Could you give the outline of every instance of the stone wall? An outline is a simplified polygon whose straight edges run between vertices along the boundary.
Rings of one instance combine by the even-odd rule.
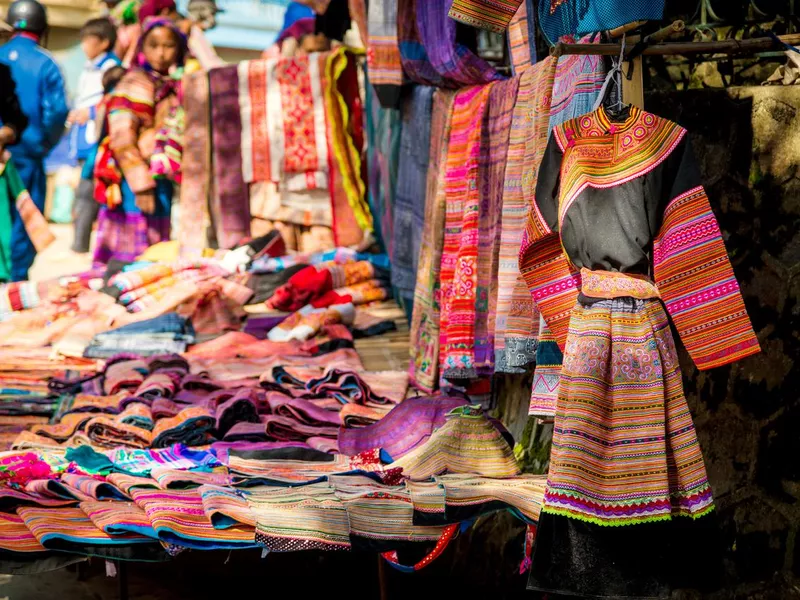
[[[726,586],[719,598],[787,598],[800,596],[795,577],[800,575],[800,547],[796,544],[800,518],[800,373],[794,363],[800,359],[800,188],[800,87],[752,87],[713,91],[694,91],[654,95],[647,98],[646,109],[677,121],[691,132],[691,137],[712,205],[719,221],[763,353],[732,366],[700,373],[684,352],[681,358],[688,401],[693,413],[717,503],[725,547]]]

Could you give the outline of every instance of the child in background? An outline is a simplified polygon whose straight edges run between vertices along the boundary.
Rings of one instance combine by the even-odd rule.
[[[68,119],[71,128],[69,133],[70,155],[82,165],[87,161],[98,140],[95,124],[97,106],[102,99],[105,92],[103,82],[104,75],[109,69],[119,66],[120,62],[113,51],[117,39],[115,26],[107,17],[88,20],[80,31],[82,49],[88,59],[79,80],[75,108],[70,113]],[[72,249],[76,252],[84,253],[89,251],[89,238],[92,224],[96,216],[97,208],[92,196],[91,187],[82,181],[77,190],[74,214],[75,228],[75,237]]]
[[[84,253],[89,251],[92,227],[99,211],[99,206],[94,197],[94,172],[98,143],[95,143],[88,154],[82,169],[81,178],[76,199],[76,209],[74,217],[75,235],[72,251]],[[103,74],[102,81],[104,95],[96,107],[94,112],[98,115],[97,122],[102,125],[105,119],[105,108],[111,93],[127,71],[118,65],[112,67]],[[98,138],[102,137],[103,131],[98,131]]]

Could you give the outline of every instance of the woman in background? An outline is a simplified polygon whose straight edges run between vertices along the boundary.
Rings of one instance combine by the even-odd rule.
[[[108,113],[105,120],[107,135],[99,147],[95,170],[96,187],[95,196],[102,206],[98,220],[97,246],[94,255],[95,263],[105,264],[112,259],[131,262],[149,246],[170,239],[170,217],[173,183],[150,168],[157,140],[179,106],[180,74],[187,52],[186,38],[171,19],[151,19],[144,24],[132,67],[119,83],[108,102]]]

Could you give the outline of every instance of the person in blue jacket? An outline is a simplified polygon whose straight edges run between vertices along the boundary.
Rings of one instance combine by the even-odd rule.
[[[9,7],[6,20],[14,30],[13,37],[0,48],[0,62],[9,66],[14,81],[22,110],[28,120],[28,125],[17,142],[9,147],[15,164],[34,203],[43,213],[46,196],[46,179],[44,159],[61,138],[69,111],[63,77],[56,63],[50,54],[40,46],[41,38],[47,29],[47,15],[44,6],[35,0],[16,0]],[[12,278],[16,281],[27,280],[36,252],[19,215],[14,209],[11,244]]]

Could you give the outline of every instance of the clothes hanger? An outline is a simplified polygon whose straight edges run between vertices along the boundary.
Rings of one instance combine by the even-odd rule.
[[[618,58],[611,57],[611,66],[601,89],[593,110],[604,109],[610,120],[615,121],[620,121],[627,117],[631,105],[623,103],[623,90],[622,81],[623,73],[622,68],[625,56],[626,46],[626,35],[623,34],[620,46],[620,54]]]

